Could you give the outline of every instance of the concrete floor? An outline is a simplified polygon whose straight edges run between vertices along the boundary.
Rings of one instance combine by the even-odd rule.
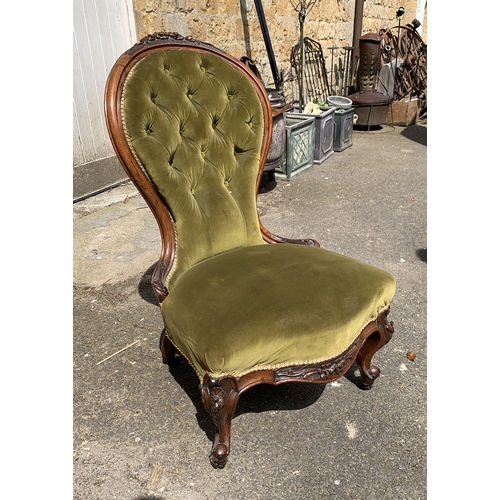
[[[215,428],[202,406],[196,375],[185,362],[171,371],[161,361],[158,343],[163,323],[149,280],[161,246],[155,219],[130,183],[74,205],[74,500],[161,500],[262,499],[417,500],[426,498],[427,291],[426,192],[427,129],[424,122],[408,127],[384,126],[374,131],[353,131],[353,146],[288,181],[262,182],[257,206],[265,226],[279,236],[316,238],[324,248],[349,255],[385,269],[395,276],[398,288],[389,314],[395,328],[393,339],[374,358],[382,373],[370,392],[359,389],[355,369],[334,383],[323,386],[294,384],[277,387],[258,386],[243,395],[233,421],[231,455],[224,470],[213,470],[208,459]],[[413,362],[407,358],[408,350],[417,354]]]

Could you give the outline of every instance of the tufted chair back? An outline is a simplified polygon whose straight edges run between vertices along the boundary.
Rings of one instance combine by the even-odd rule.
[[[168,210],[174,234],[164,243],[169,247],[168,272],[165,277],[166,284],[173,286],[182,273],[201,261],[234,248],[263,243],[256,206],[256,191],[268,148],[271,123],[270,106],[264,90],[252,73],[239,61],[209,45],[184,39],[177,34],[155,34],[144,39],[125,54],[115,65],[115,78],[121,78],[120,92],[107,100],[108,111],[118,114],[123,129],[111,135],[116,147],[117,136],[123,134],[127,141],[118,148],[132,154],[139,170],[131,176],[141,191],[148,190],[146,183],[150,182],[156,195]],[[152,196],[145,198],[153,209],[158,203]],[[158,206],[153,212],[158,218]]]

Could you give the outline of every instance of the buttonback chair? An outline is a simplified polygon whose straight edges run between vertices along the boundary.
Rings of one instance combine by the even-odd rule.
[[[123,167],[148,204],[157,221],[162,240],[161,255],[151,278],[165,324],[160,343],[164,363],[172,362],[177,352],[184,356],[199,376],[202,401],[217,428],[210,458],[213,467],[224,467],[229,456],[231,421],[241,393],[258,384],[277,385],[288,382],[328,383],[340,378],[356,361],[363,384],[369,388],[381,371],[371,363],[373,354],[390,340],[394,327],[386,319],[395,290],[394,278],[384,270],[322,248],[312,239],[291,240],[272,234],[259,219],[256,205],[258,188],[271,139],[272,113],[268,97],[262,83],[242,62],[213,46],[175,33],[155,33],[142,39],[118,59],[108,77],[105,95],[106,121],[112,144]]]

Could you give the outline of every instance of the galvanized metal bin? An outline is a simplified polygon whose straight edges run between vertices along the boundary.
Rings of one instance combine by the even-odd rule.
[[[275,116],[273,112],[273,127],[271,144],[269,150],[264,169],[273,179],[274,177],[275,169],[280,167],[282,165],[285,148],[285,139],[286,135],[285,130],[285,117],[284,113],[287,106],[283,97],[279,92],[274,89],[266,88],[272,109],[283,111]]]
[[[286,116],[286,140],[286,144],[283,164],[275,170],[275,177],[279,179],[284,179],[289,180],[304,171],[312,167],[314,163],[315,125],[315,121],[314,117],[306,118],[308,117],[297,118]]]
[[[334,151],[340,152],[352,146],[353,122],[355,108],[350,108],[343,110],[336,110],[334,114],[334,123],[333,146]]]
[[[314,163],[321,164],[334,153],[333,145],[334,129],[334,114],[335,108],[321,108],[322,110],[321,114],[312,114],[291,112],[287,113],[287,116],[298,119],[314,118],[315,124],[315,133],[314,156],[313,154]]]

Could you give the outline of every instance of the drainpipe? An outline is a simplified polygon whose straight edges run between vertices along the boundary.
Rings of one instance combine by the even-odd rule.
[[[359,38],[361,37],[362,33],[363,18],[364,0],[356,0],[355,7],[354,20],[353,37],[353,41],[352,45],[354,48],[351,55],[351,67],[355,68],[357,58],[359,58]]]
[[[424,19],[425,9],[427,5],[427,0],[418,0],[417,4],[416,19],[421,23],[419,27],[416,30],[421,36],[424,22]]]
[[[272,46],[262,5],[261,0],[254,0],[254,2],[259,20],[260,25],[266,48],[275,86],[275,88],[277,91],[279,82],[278,70]]]

